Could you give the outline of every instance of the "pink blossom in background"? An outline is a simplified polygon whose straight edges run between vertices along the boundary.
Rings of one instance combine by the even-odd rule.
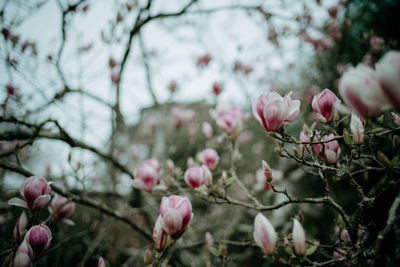
[[[300,100],[292,100],[291,93],[287,94],[285,97],[281,97],[277,92],[271,92],[262,94],[257,100],[253,100],[253,115],[265,129],[267,131],[276,131],[283,125],[291,121],[296,118],[299,113],[300,109]]]
[[[171,119],[173,126],[178,127],[179,127],[191,121],[192,121],[195,116],[195,112],[194,111],[190,109],[186,109],[178,107],[173,107],[171,110]]]
[[[50,204],[50,208],[52,212],[56,212],[54,216],[55,220],[62,221],[64,220],[73,214],[75,210],[75,206],[76,206],[74,202],[70,202],[64,205],[64,203],[65,203],[69,200],[66,198],[61,196],[57,196],[52,199],[52,200]],[[61,208],[57,208],[62,205],[63,205]]]
[[[202,125],[202,131],[205,136],[207,139],[211,139],[213,135],[213,129],[210,123],[206,122],[203,122]]]
[[[236,135],[237,134],[241,131],[243,126],[243,122],[245,119],[245,114],[243,110],[241,108],[232,106],[231,107],[227,106],[218,106],[215,110],[211,110],[210,113],[211,117],[215,120],[218,127],[223,131],[228,134],[232,134]]]
[[[200,67],[204,67],[208,66],[208,65],[212,58],[211,57],[209,54],[206,54],[202,56],[197,59],[197,66]]]
[[[389,103],[382,91],[376,74],[374,70],[363,64],[359,64],[356,68],[351,68],[344,73],[340,79],[339,84],[339,91],[345,103],[352,108],[357,115],[364,120],[370,117],[376,116],[380,114],[382,109],[387,108]]]
[[[214,170],[217,165],[219,161],[219,157],[217,152],[213,149],[211,148],[207,148],[199,153],[198,156],[199,161],[207,166],[210,171]]]
[[[379,61],[376,65],[376,71],[377,77],[383,93],[393,108],[398,109],[400,108],[400,51],[390,51],[384,55]]]
[[[143,164],[137,167],[134,174],[133,186],[138,189],[146,191],[149,191],[153,189],[153,188],[157,183],[159,179],[159,175],[157,169],[152,166],[152,165],[145,163],[143,163]]]
[[[223,88],[223,84],[219,82],[214,82],[212,86],[212,91],[215,96],[217,96],[222,92]]]

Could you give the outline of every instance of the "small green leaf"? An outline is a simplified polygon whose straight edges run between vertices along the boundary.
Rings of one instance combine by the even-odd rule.
[[[384,119],[384,114],[383,114],[377,118],[377,121],[382,124]]]
[[[218,257],[219,255],[220,257],[220,254],[218,250],[219,249],[217,249],[214,247],[210,247],[209,249],[212,254]]]
[[[233,177],[231,177],[227,179],[225,183],[225,187],[226,187],[230,186],[232,182],[233,182],[235,178]]]
[[[390,165],[391,167],[395,166],[398,162],[398,156],[396,156],[391,160]]]
[[[305,255],[308,256],[312,255],[317,249],[319,247],[316,245],[312,245],[314,246],[309,247],[306,251]]]

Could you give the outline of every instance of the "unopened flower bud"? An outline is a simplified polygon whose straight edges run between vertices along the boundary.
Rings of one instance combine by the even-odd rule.
[[[23,211],[18,219],[16,224],[14,228],[14,237],[16,242],[19,243],[23,238],[27,230],[28,220],[28,218],[25,212]]]
[[[224,171],[223,170],[220,180],[223,186],[224,185],[225,185],[228,179],[227,173]]]
[[[314,96],[312,103],[312,107],[313,109],[317,114],[318,119],[325,123],[329,122],[333,119],[335,111],[335,105],[340,102],[340,101],[333,92],[328,89],[324,89],[323,92],[320,93]]]
[[[48,248],[49,247],[51,242],[52,236],[50,229],[45,225],[44,224],[40,224],[32,227],[30,229],[27,233],[25,238],[32,249],[34,253],[34,255],[36,259],[40,257]]]
[[[396,114],[398,113],[391,112],[391,115],[394,125],[398,127],[400,126],[400,115]]]
[[[269,165],[263,160],[262,159],[262,164],[264,172],[264,175],[267,181],[270,182],[271,182],[273,178],[272,175],[272,171]]]
[[[32,249],[30,247],[26,240],[24,240],[20,245],[17,250],[15,255],[14,262],[14,267],[28,267],[30,266],[33,255]]]
[[[206,122],[203,122],[202,125],[202,131],[206,138],[208,139],[212,138],[213,134],[213,129],[210,123]]]
[[[164,229],[163,228],[163,221],[161,215],[159,215],[157,219],[156,223],[153,230],[153,234],[152,239],[153,237],[154,246],[155,250],[160,251],[164,248],[164,246],[166,239],[166,233]]]
[[[358,116],[353,113],[352,112],[351,118],[350,127],[352,134],[354,143],[357,144],[362,144],[364,141],[364,127],[362,122]]]
[[[20,206],[24,206],[29,209],[33,211],[39,210],[43,208],[50,200],[52,191],[46,179],[42,177],[32,176],[25,181],[22,185],[20,189],[20,193],[23,197],[25,201],[24,205],[23,201],[17,198],[14,198],[9,201],[9,204],[14,205]]]
[[[152,251],[149,249],[148,248],[145,252],[144,258],[144,262],[146,265],[151,264],[152,260]]]
[[[171,159],[167,159],[166,163],[168,172],[173,173],[175,168],[175,164],[174,163]]]
[[[385,154],[380,151],[378,151],[377,155],[378,159],[385,167],[390,168],[391,164],[390,161]]]
[[[275,253],[277,246],[277,244],[278,236],[273,226],[269,221],[263,214],[259,213],[258,213],[255,219],[254,224],[254,229],[253,236],[254,240],[259,247],[260,247],[265,254],[269,255]]]
[[[98,261],[98,267],[106,267],[106,264],[103,258],[104,257],[100,257]]]
[[[190,156],[187,160],[187,168],[190,168],[196,166],[194,159],[191,157]]]
[[[293,220],[293,225],[292,236],[295,250],[297,255],[304,255],[306,251],[307,246],[306,245],[306,238],[304,230],[302,226],[298,220],[296,219]]]
[[[206,232],[205,237],[205,243],[208,249],[209,249],[214,245],[213,238],[210,232]]]

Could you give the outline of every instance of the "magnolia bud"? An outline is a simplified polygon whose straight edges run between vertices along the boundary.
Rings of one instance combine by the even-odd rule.
[[[55,220],[62,221],[64,220],[72,214],[74,213],[75,209],[75,204],[74,202],[70,202],[66,204],[64,204],[68,201],[65,197],[59,196],[58,196],[52,200],[50,204],[50,208],[55,214],[54,216]],[[60,208],[58,207],[63,206]]]
[[[22,240],[27,230],[28,220],[27,216],[25,212],[22,212],[19,218],[18,219],[13,231],[15,240],[18,243]]]
[[[377,155],[378,159],[385,167],[390,168],[391,164],[390,161],[385,154],[380,151],[378,151]]]
[[[292,236],[295,250],[297,255],[304,255],[306,251],[306,239],[304,230],[302,226],[298,220],[294,218],[293,223],[293,227]]]
[[[204,171],[204,175],[205,185],[208,187],[212,185],[213,181],[212,173],[210,171],[207,167],[208,166],[203,165],[202,167]]]
[[[27,208],[33,211],[39,210],[43,208],[50,200],[51,196],[51,189],[46,179],[42,177],[32,176],[25,181],[22,185],[20,189],[20,194],[24,197],[26,204]]]
[[[153,234],[152,239],[153,237],[154,246],[155,250],[159,251],[163,249],[165,242],[166,233],[163,228],[163,221],[161,215],[159,215],[157,219],[156,223],[153,230]]]
[[[17,250],[15,255],[14,262],[14,267],[29,267],[33,256],[33,254],[32,250],[28,244],[26,240],[24,240],[20,245]]]
[[[352,134],[354,143],[357,144],[362,144],[364,141],[364,127],[362,122],[358,116],[353,113],[352,112],[351,118],[350,127]]]
[[[174,162],[170,159],[167,159],[166,163],[168,172],[173,173],[175,168]]]
[[[187,160],[187,168],[190,168],[196,166],[194,159],[191,157],[190,156]]]
[[[104,257],[100,257],[98,261],[98,267],[106,267],[106,264],[103,258]]]
[[[323,92],[320,93],[314,96],[312,103],[312,107],[313,109],[317,114],[318,119],[325,123],[331,121],[333,118],[335,111],[335,107],[336,103],[339,103],[340,101],[333,92],[328,89],[324,89]]]
[[[211,234],[212,233],[206,232],[205,237],[205,243],[208,249],[209,249],[214,246],[213,238]]]
[[[205,168],[196,166],[197,167],[192,167],[186,170],[184,177],[186,184],[193,189],[197,188],[206,183],[205,179],[206,177],[204,169],[206,169],[206,166]]]
[[[228,179],[227,173],[224,171],[223,170],[220,180],[223,186],[224,185],[225,185]]]
[[[30,229],[27,233],[25,238],[32,249],[34,253],[36,259],[40,257],[48,248],[49,247],[51,242],[52,236],[50,229],[45,225],[44,224],[40,224],[32,227]]]
[[[398,113],[391,112],[392,119],[394,124],[395,124],[395,126],[399,127],[400,125],[400,115],[396,114]]]
[[[332,140],[334,141],[332,141],[325,143],[325,149],[324,153],[325,159],[327,163],[331,164],[336,162],[340,154],[340,147],[338,141],[336,140],[333,140],[335,135],[331,134],[327,136],[325,136],[323,137],[323,141],[327,141]]]
[[[263,215],[260,213],[258,213],[255,219],[254,224],[254,228],[253,237],[257,245],[261,248],[264,253],[268,255],[272,254],[276,251],[277,245],[278,236],[274,228],[267,218]]]
[[[263,160],[262,159],[262,164],[264,172],[265,179],[269,182],[271,182],[273,178],[272,175],[272,171],[269,165]]]
[[[397,110],[400,106],[400,74],[399,76],[400,70],[400,52],[396,51],[390,51],[384,55],[376,65],[376,71],[380,86],[381,86],[383,94],[385,95],[392,106]]]
[[[153,162],[152,164],[151,161],[147,161],[136,168],[134,175],[135,178],[132,183],[134,187],[141,190],[148,191],[152,190],[154,186],[155,186],[159,179],[158,166],[160,165],[157,165]]]
[[[203,122],[202,125],[202,131],[206,138],[208,139],[212,138],[213,134],[213,129],[210,123],[206,122]]]
[[[144,262],[146,265],[151,264],[152,260],[152,251],[149,249],[148,248],[145,252],[144,258]]]

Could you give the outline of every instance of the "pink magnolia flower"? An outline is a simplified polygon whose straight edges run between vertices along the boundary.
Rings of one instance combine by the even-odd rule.
[[[135,171],[134,175],[135,179],[133,181],[133,186],[138,189],[146,191],[148,191],[152,190],[154,186],[155,186],[159,179],[159,175],[157,170],[151,165],[147,163],[144,163],[138,167]]]
[[[218,96],[222,91],[223,89],[223,84],[218,82],[214,82],[212,87],[212,91],[214,95]]]
[[[210,123],[206,122],[203,122],[202,125],[202,131],[205,136],[207,139],[211,139],[213,135],[213,129]]]
[[[340,101],[333,92],[328,89],[324,89],[323,92],[320,93],[314,96],[312,103],[312,107],[314,111],[315,112],[316,112],[319,119],[323,122],[328,122],[332,120],[334,115],[336,103],[340,102]]]
[[[307,247],[306,242],[306,238],[304,230],[302,226],[298,220],[296,219],[293,220],[293,225],[292,236],[295,250],[296,254],[300,255],[304,255],[306,251]]]
[[[41,209],[50,201],[51,195],[52,190],[49,184],[45,178],[36,176],[32,176],[25,181],[22,185],[20,189],[20,194],[25,200],[25,202],[18,198],[13,198],[8,201],[9,204],[23,207],[27,208],[33,211],[36,211]]]
[[[13,231],[14,237],[16,242],[19,243],[23,238],[27,230],[28,222],[28,218],[25,212],[23,211],[18,219]]]
[[[343,74],[339,82],[339,91],[346,104],[350,106],[359,117],[365,120],[369,117],[378,116],[382,110],[388,106],[388,101],[383,93],[376,74],[371,68],[363,64],[359,64],[356,68],[351,68]]]
[[[273,226],[270,222],[263,214],[259,213],[258,213],[255,219],[254,224],[254,229],[253,236],[254,240],[256,243],[262,250],[265,254],[269,255],[275,253],[277,246],[278,236]]]
[[[253,101],[253,115],[260,123],[264,127],[266,131],[277,131],[282,125],[287,123],[291,121],[296,118],[299,113],[300,109],[300,100],[292,100],[291,93],[287,94],[285,97],[281,97],[277,92],[272,92],[263,94],[255,101]]]
[[[207,148],[199,153],[198,156],[199,161],[207,166],[209,170],[214,170],[219,161],[219,157],[217,152],[213,149],[211,148]]]
[[[160,214],[165,232],[173,238],[176,239],[180,237],[185,231],[193,216],[192,212],[192,208],[190,200],[186,197],[175,195],[168,197],[163,197],[160,207]]]
[[[189,109],[185,109],[178,107],[173,107],[171,110],[171,117],[172,123],[175,127],[179,127],[193,120],[195,113],[193,110]]]
[[[188,169],[189,168],[196,166],[196,164],[193,158],[191,157],[190,156],[187,160],[186,164]]]
[[[157,159],[151,158],[152,159],[148,159],[144,161],[144,164],[147,164],[151,166],[158,172],[161,170],[161,166]]]
[[[376,65],[376,71],[379,83],[382,89],[383,94],[385,95],[392,106],[396,109],[400,108],[400,51],[390,51],[384,55]]]
[[[197,188],[205,184],[208,186],[212,184],[212,177],[211,173],[208,168],[204,165],[200,167],[190,167],[185,173],[184,178],[187,185],[193,189]]]
[[[106,264],[103,258],[104,257],[100,257],[98,261],[98,267],[106,267]]]
[[[31,261],[33,256],[33,252],[26,240],[23,240],[23,241],[18,248],[15,255],[13,265],[15,267],[28,267],[31,265]]]
[[[351,117],[350,128],[352,135],[354,144],[362,144],[364,141],[364,126],[362,122],[358,116],[353,113],[352,113]]]
[[[39,258],[48,248],[49,247],[51,242],[52,236],[50,229],[45,225],[44,224],[40,224],[32,227],[30,229],[27,233],[25,238],[28,243],[32,249],[33,250],[35,259]]]
[[[164,229],[163,228],[163,220],[160,214],[157,219],[156,223],[153,230],[153,238],[154,246],[155,250],[160,251],[164,248],[166,233]]]
[[[51,212],[55,212],[54,217],[55,220],[66,222],[68,224],[75,224],[71,221],[66,219],[70,216],[70,215],[74,213],[75,209],[75,205],[76,206],[74,202],[70,202],[66,204],[65,204],[68,200],[67,198],[60,196],[56,196],[58,197],[53,198],[50,204],[50,208]],[[64,205],[60,208],[57,208],[61,206],[62,205]]]
[[[228,134],[232,134],[236,135],[237,134],[242,130],[243,122],[245,118],[245,116],[244,112],[241,108],[237,107],[220,106],[215,110],[211,110],[210,113],[211,117],[215,120],[218,127],[223,131]]]
[[[334,135],[332,134],[323,137],[323,141],[327,141],[332,140],[334,141],[325,143],[324,146],[325,146],[324,151],[325,149],[324,153],[325,159],[327,163],[331,164],[336,162],[339,156],[340,152],[340,147],[338,141],[332,139],[334,139]]]

